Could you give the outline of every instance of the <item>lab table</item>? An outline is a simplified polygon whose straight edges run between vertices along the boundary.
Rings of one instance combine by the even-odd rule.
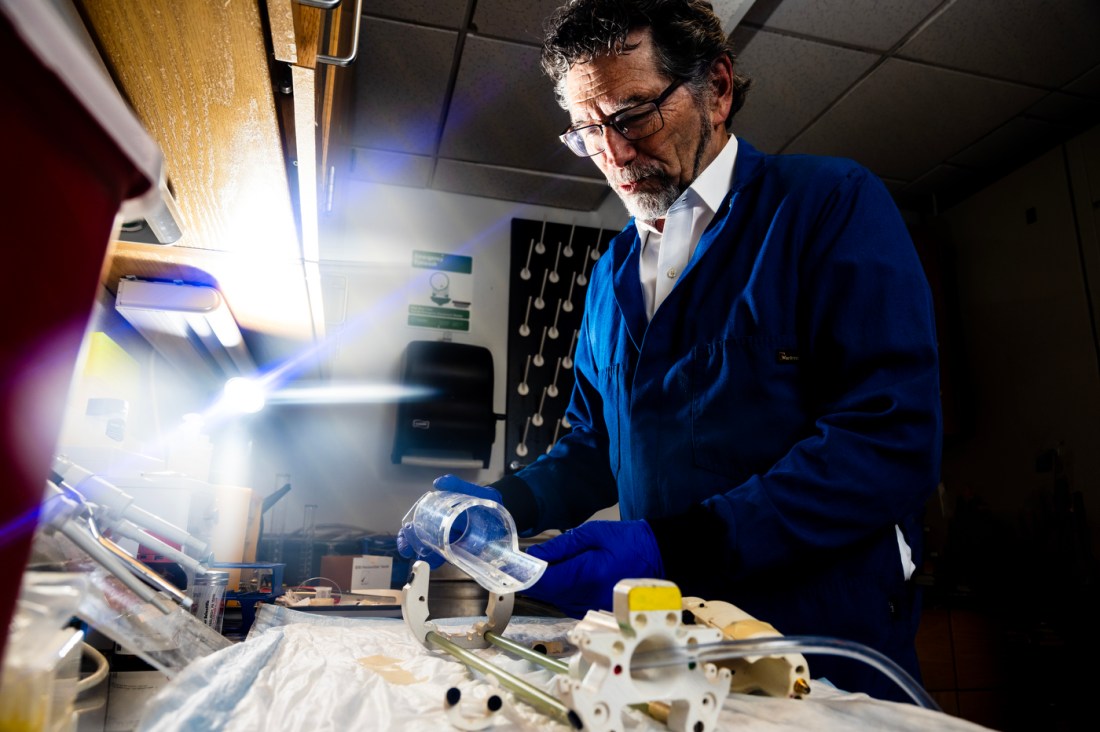
[[[430,652],[418,643],[401,620],[389,618],[358,619],[312,615],[274,606],[263,606],[248,639],[189,665],[147,705],[139,729],[160,732],[191,730],[251,731],[269,729],[314,731],[356,729],[438,732],[452,728],[444,704],[449,689],[458,688],[466,702],[497,694],[505,700],[503,708],[492,716],[490,729],[500,731],[569,729],[496,688],[491,682],[442,652]],[[819,680],[808,698],[797,700],[731,693],[719,716],[719,729],[756,730],[929,730],[967,732],[985,728],[939,712],[842,692]],[[565,636],[575,621],[545,618],[514,617],[502,635],[526,646],[541,643],[569,650]],[[539,687],[553,689],[553,673],[492,647],[477,651],[485,659]],[[668,729],[639,711],[627,711],[626,729],[641,731]],[[473,618],[437,621],[456,626],[472,624]]]

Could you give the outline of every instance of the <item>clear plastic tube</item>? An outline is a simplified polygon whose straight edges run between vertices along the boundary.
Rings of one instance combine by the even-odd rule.
[[[864,662],[884,674],[902,688],[918,706],[940,712],[939,707],[927,692],[903,669],[891,659],[880,652],[857,642],[819,636],[785,636],[777,637],[724,641],[684,648],[676,647],[635,654],[630,662],[633,669],[659,668],[690,663],[711,663],[720,660],[753,656],[791,654],[795,653],[831,655],[850,658]]]
[[[421,496],[402,523],[411,523],[420,541],[471,576],[478,584],[491,592],[502,594],[518,592],[528,588],[540,578],[547,563],[520,551],[514,520],[504,507],[497,502],[454,492],[432,491]]]

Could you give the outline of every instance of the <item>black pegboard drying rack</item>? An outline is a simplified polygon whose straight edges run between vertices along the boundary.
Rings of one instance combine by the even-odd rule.
[[[574,384],[573,363],[591,270],[618,231],[598,228],[520,219],[512,219],[510,254],[505,453],[505,472],[509,475],[543,455],[572,426],[563,418]]]

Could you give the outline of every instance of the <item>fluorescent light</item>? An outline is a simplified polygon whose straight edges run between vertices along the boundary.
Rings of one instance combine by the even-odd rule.
[[[265,405],[264,387],[257,381],[244,377],[234,377],[227,381],[224,388],[223,407],[231,413],[248,414],[259,412]]]
[[[267,402],[275,404],[340,404],[363,403],[393,403],[405,400],[425,398],[433,393],[426,388],[384,383],[382,384],[335,384],[324,386],[281,388],[267,395]]]
[[[217,289],[208,286],[132,279],[123,279],[119,282],[115,305],[116,310],[138,330],[165,359],[186,373],[204,374],[219,380],[254,374],[256,367],[243,341],[240,331],[224,299]]]

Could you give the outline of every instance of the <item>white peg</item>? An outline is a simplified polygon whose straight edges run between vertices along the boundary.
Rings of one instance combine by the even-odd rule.
[[[544,325],[539,351],[533,358],[533,362],[536,367],[540,367],[544,365],[543,351],[547,334],[547,327]]]
[[[548,271],[544,271],[544,276],[539,296],[534,301],[535,308],[540,310],[545,307],[545,302],[543,298],[547,280]]]
[[[572,355],[574,346],[576,342],[578,334],[578,329],[575,329],[571,341],[570,347],[566,355],[562,360],[562,367],[566,369],[571,369],[573,365]]]
[[[559,298],[559,304],[555,313],[555,317],[553,323],[548,332],[549,337],[552,339],[558,339],[559,333],[557,326],[563,302],[561,298]]]
[[[544,387],[540,400],[538,410],[531,418],[531,423],[537,427],[542,425],[544,421],[542,414],[544,404],[547,393],[547,389]]]
[[[563,416],[560,421],[561,426],[566,429],[571,429],[571,423],[567,416]]]
[[[520,443],[516,447],[516,454],[521,457],[527,456],[528,450],[526,445],[526,441],[531,419],[529,416],[525,423],[525,425]]]
[[[546,453],[549,454],[557,440],[559,432],[559,429],[561,425],[561,421],[560,420],[555,423],[555,427],[552,439],[546,450]]]
[[[535,247],[536,254],[542,255],[545,251],[544,239],[546,226],[547,222],[545,216],[542,227],[540,235],[539,240]]]
[[[553,269],[549,275],[549,281],[552,283],[557,283],[560,278],[558,272],[558,266],[562,249],[562,243],[559,241]]]
[[[593,261],[598,261],[601,255],[599,248],[599,243],[597,242],[596,246],[592,248],[590,256]]]
[[[546,394],[553,398],[558,397],[559,390],[556,383],[563,358],[559,357],[556,364],[554,375],[552,382],[546,389]]]
[[[530,392],[527,382],[528,375],[531,362],[531,356],[528,354],[523,377],[523,379],[516,389],[521,396],[525,396]]]
[[[576,282],[582,287],[586,285],[588,281],[586,274],[587,263],[589,258],[587,255],[589,251],[592,251],[590,246],[586,252],[586,256],[582,264],[582,269],[580,273],[576,278]]]
[[[571,227],[570,233],[569,240],[562,252],[566,258],[572,258],[573,252],[572,243],[575,231],[575,222]]]
[[[529,245],[529,249],[525,266],[521,269],[520,274],[521,279],[525,280],[529,280],[531,276],[531,272],[529,268],[531,258],[534,245],[534,239],[531,239]]]
[[[570,284],[568,295],[565,301],[562,305],[562,309],[567,312],[572,312],[574,307],[571,300],[574,286],[576,283],[576,275],[574,274]]]
[[[519,334],[524,337],[528,336],[530,333],[530,328],[528,323],[532,301],[532,296],[529,296],[524,321],[519,327]]]

